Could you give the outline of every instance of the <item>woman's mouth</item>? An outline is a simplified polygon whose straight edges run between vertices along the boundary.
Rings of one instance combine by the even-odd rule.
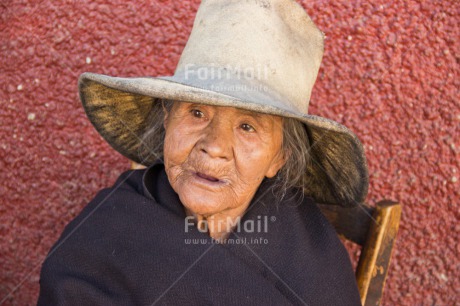
[[[217,178],[200,172],[196,172],[195,175],[210,182],[218,182],[221,181]]]

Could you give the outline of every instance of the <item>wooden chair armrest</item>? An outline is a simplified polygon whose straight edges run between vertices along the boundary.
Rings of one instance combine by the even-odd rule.
[[[401,213],[401,204],[389,201],[380,201],[376,206],[373,215],[373,220],[370,225],[367,237],[366,243],[364,244],[356,272],[356,277],[363,305],[379,305],[382,295],[394,244],[398,230]]]
[[[334,227],[339,235],[363,247],[362,248],[356,271],[356,279],[360,293],[361,299],[363,305],[379,305],[383,293],[384,285],[396,236],[398,231],[401,214],[401,205],[397,203],[389,201],[381,201],[374,207],[363,204],[353,208],[348,208],[325,204],[318,204],[319,208]]]

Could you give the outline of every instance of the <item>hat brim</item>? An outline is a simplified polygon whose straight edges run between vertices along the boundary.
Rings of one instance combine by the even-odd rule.
[[[269,102],[257,100],[248,101],[232,95],[216,92],[187,84],[183,84],[182,80],[175,81],[174,77],[162,78],[141,77],[137,78],[122,78],[90,73],[85,73],[80,76],[79,83],[79,89],[80,97],[86,113],[91,122],[104,139],[116,150],[128,158],[138,163],[148,166],[155,160],[143,160],[139,154],[142,136],[148,127],[148,118],[153,105],[157,99],[192,102],[211,105],[234,107],[252,111],[297,119],[305,124],[310,144],[310,154],[312,161],[309,169],[304,169],[315,178],[308,187],[312,195],[318,202],[353,206],[364,202],[368,188],[368,171],[363,148],[357,136],[344,126],[332,120],[314,115],[304,114],[294,109],[290,109],[280,101],[274,99]]]

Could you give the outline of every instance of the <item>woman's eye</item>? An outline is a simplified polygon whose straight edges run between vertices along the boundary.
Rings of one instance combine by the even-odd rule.
[[[249,132],[255,132],[255,131],[254,127],[248,124],[242,124],[241,127],[244,131]]]
[[[192,110],[191,111],[192,115],[197,118],[203,118],[204,116],[203,112],[199,111],[201,110],[194,109]]]

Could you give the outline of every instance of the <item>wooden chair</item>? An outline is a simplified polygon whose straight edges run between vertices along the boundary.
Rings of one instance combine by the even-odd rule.
[[[356,278],[361,297],[361,301],[364,306],[379,305],[381,299],[388,270],[393,247],[398,230],[401,213],[401,208],[400,204],[389,201],[381,201],[374,207],[363,205],[353,208],[346,208],[333,205],[321,204],[319,207],[334,227],[339,235],[362,247],[361,253],[356,271]],[[131,169],[140,169],[145,168],[144,166],[132,162]]]
[[[380,301],[382,296],[391,256],[399,225],[401,214],[401,204],[389,201],[378,202],[375,207],[364,205],[353,208],[345,208],[337,206],[323,204],[319,206],[322,211],[334,227],[339,235],[361,246],[362,248],[356,271],[356,277],[362,304],[366,306],[373,305],[380,305]]]

